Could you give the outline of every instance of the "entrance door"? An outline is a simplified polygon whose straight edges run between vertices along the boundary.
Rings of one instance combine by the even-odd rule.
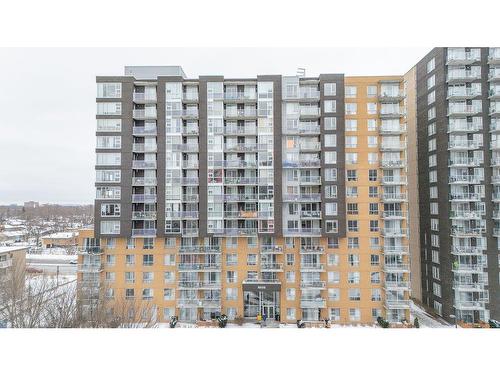
[[[267,319],[274,319],[275,315],[275,306],[271,305],[263,305],[261,310],[262,315],[266,314]]]

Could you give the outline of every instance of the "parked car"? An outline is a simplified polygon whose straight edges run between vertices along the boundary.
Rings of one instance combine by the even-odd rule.
[[[69,263],[69,264],[76,265],[78,263],[77,260],[71,260]]]

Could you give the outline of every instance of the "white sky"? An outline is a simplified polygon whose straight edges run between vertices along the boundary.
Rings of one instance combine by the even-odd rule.
[[[29,200],[56,203],[91,203],[94,197],[95,99],[95,75],[123,75],[123,66],[128,65],[181,65],[188,77],[195,78],[200,75],[223,75],[229,78],[254,77],[258,74],[274,74],[293,75],[298,67],[304,67],[308,76],[313,76],[323,73],[344,73],[348,75],[381,75],[404,74],[432,48],[419,48],[213,48],[36,48],[0,49],[0,67],[2,76],[0,88],[0,100],[2,111],[0,123],[0,204],[19,203]]]

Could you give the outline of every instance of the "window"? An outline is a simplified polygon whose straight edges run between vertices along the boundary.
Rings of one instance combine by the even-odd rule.
[[[174,266],[175,264],[175,254],[166,254],[164,257],[164,265],[167,266]]]
[[[154,238],[144,238],[143,243],[143,249],[153,249],[154,247]]]
[[[374,182],[377,181],[378,175],[377,170],[375,169],[370,169],[369,172],[369,180],[370,182]]]
[[[432,107],[428,109],[428,120],[433,120],[436,116],[436,108],[434,107]]]
[[[287,308],[286,311],[286,316],[287,320],[295,320],[296,318],[296,309],[294,308]]]
[[[345,160],[346,164],[357,164],[358,158],[358,154],[356,153],[345,153]]]
[[[334,117],[325,117],[324,120],[324,129],[327,131],[336,130],[336,118]]]
[[[377,125],[377,120],[375,119],[368,119],[367,122],[367,130],[370,131],[376,131]]]
[[[336,83],[325,83],[324,86],[324,96],[335,96],[336,94]]]
[[[226,271],[226,282],[229,283],[233,283],[237,282],[237,271]]]
[[[328,254],[327,257],[327,262],[328,266],[338,266],[339,260],[339,255],[337,254]]]
[[[167,248],[174,248],[176,245],[176,238],[174,237],[166,237],[164,241],[164,247]]]
[[[286,288],[286,297],[287,301],[294,301],[295,299],[295,288]]]
[[[358,254],[348,254],[348,264],[352,267],[358,267],[359,265],[360,259]]]
[[[340,309],[338,308],[330,308],[329,313],[330,320],[334,322],[336,321],[340,321]]]
[[[325,222],[326,228],[326,232],[329,233],[338,233],[338,221],[336,220],[326,220]]]
[[[97,170],[96,173],[96,182],[120,182],[121,180],[121,171],[119,170]]]
[[[429,182],[432,183],[436,183],[437,181],[437,171],[435,170],[429,172]]]
[[[427,80],[427,88],[428,90],[435,86],[435,77],[436,79],[435,75],[430,76]]]
[[[377,114],[377,103],[367,103],[367,114]]]
[[[121,164],[121,154],[119,153],[96,153],[96,165],[99,166],[120,166]]]
[[[370,148],[374,148],[378,146],[378,137],[376,136],[369,136],[367,137],[368,143],[367,141],[369,149]]]
[[[237,300],[238,294],[238,289],[236,288],[226,288],[226,300],[228,301],[233,300]]]
[[[120,149],[121,147],[121,136],[97,136],[96,139],[96,148],[103,149]]]
[[[361,297],[360,289],[356,288],[351,288],[353,289],[349,289],[349,300],[352,301],[360,301]]]
[[[122,86],[120,82],[114,82],[112,83],[97,83],[97,98],[121,98],[121,92]]]
[[[370,280],[372,284],[380,284],[381,279],[380,276],[380,272],[371,272],[370,276]]]
[[[378,250],[380,249],[379,238],[377,237],[370,237],[370,249],[374,250]]]
[[[336,134],[325,134],[324,137],[324,146],[327,147],[336,147]]]
[[[345,103],[345,114],[348,115],[356,115],[357,113],[357,104],[355,103]]]
[[[172,271],[165,271],[164,274],[164,282],[168,284],[169,283],[173,283],[175,280],[175,273]]]
[[[336,271],[330,271],[327,273],[328,279],[328,283],[334,284],[338,284],[340,281],[340,273]]]
[[[429,165],[429,167],[433,167],[437,166],[437,155],[435,154],[431,154],[433,155],[429,155],[428,159]]]
[[[370,232],[378,232],[379,230],[379,225],[378,220],[370,220]]]
[[[348,98],[355,98],[357,94],[357,87],[355,86],[345,86],[345,97]]]
[[[437,297],[441,297],[441,285],[437,284],[438,283],[433,282],[433,294],[437,296]]]
[[[440,263],[439,258],[439,252],[436,250],[432,250],[432,255],[431,253],[432,261],[432,262],[438,264]]]
[[[347,186],[346,189],[346,196],[349,198],[354,198],[358,196],[358,190],[357,186]]]
[[[100,226],[100,230],[101,234],[120,234],[120,221],[101,221]]]
[[[226,248],[237,248],[238,242],[238,238],[236,237],[229,237],[231,238],[226,238]]]
[[[287,253],[286,256],[286,265],[289,266],[293,266],[295,262],[295,255],[293,254]]]
[[[352,215],[357,215],[359,211],[358,210],[358,204],[356,203],[347,203],[347,214]]]
[[[432,199],[436,199],[438,196],[438,190],[437,186],[431,186],[429,189],[430,194],[430,198]]]
[[[127,288],[126,290],[125,288],[125,298],[128,299],[134,299],[135,297],[135,290],[131,288]]]
[[[435,122],[433,123],[428,125],[428,136],[432,136],[432,135],[436,134],[436,124]]]
[[[377,254],[371,254],[370,257],[370,265],[373,266],[378,266],[380,263],[380,256]],[[378,241],[378,238],[377,239]]]
[[[98,119],[97,122],[97,129],[95,129],[99,132],[121,132],[122,126],[121,119]]]
[[[369,203],[369,214],[372,215],[377,215],[379,214],[378,207],[378,203]]]
[[[105,204],[101,204],[101,216],[104,217],[119,217],[120,215],[120,204],[111,204],[107,203]]]
[[[435,58],[433,58],[427,62],[427,73],[429,73],[433,70],[435,69]]]
[[[349,237],[348,240],[348,248],[351,249],[358,249],[359,247],[359,238],[357,237]]]
[[[430,203],[430,211],[431,215],[438,215],[439,213],[438,204],[437,202],[434,202]]]
[[[324,112],[327,113],[335,113],[336,111],[336,101],[334,100],[324,100]]]
[[[378,163],[378,153],[368,153],[368,163],[372,165]]]
[[[247,265],[249,266],[253,266],[257,265],[257,254],[247,254]]]
[[[358,221],[356,220],[348,220],[348,231],[351,232],[358,232],[359,228],[358,227]]]
[[[328,291],[328,299],[331,301],[339,301],[340,297],[340,293],[339,289],[335,288],[329,288]]]
[[[143,272],[143,277],[142,282],[145,283],[152,283],[154,278],[154,273],[152,272]]]
[[[334,238],[330,237],[329,236],[327,245],[329,249],[338,249],[339,247],[339,245],[338,238]]]
[[[325,173],[325,181],[337,181],[337,169],[335,168],[326,168],[324,169]]]
[[[226,256],[226,265],[229,266],[236,266],[238,261],[237,258],[237,254],[235,253],[227,253]]]
[[[108,186],[104,187],[100,186],[102,187],[96,187],[96,199],[120,199],[121,195],[121,188],[119,187]]]
[[[115,280],[115,272],[106,272],[105,275],[105,280],[109,282],[114,282]]]
[[[345,131],[357,131],[357,120],[353,119],[349,119],[345,120]]]
[[[427,96],[427,101],[428,105],[429,105],[435,102],[435,97],[436,99],[435,94],[436,93],[434,90],[430,92],[429,93]]]
[[[336,164],[337,160],[337,152],[333,151],[326,151],[325,153],[324,151],[325,159],[325,163],[328,164]]]
[[[371,301],[380,301],[382,300],[381,291],[380,289],[372,289],[371,292]]]
[[[348,170],[346,171],[347,181],[357,181],[357,171],[355,170]]]
[[[287,271],[286,274],[286,281],[289,283],[294,283],[295,281],[295,272],[293,271]]]
[[[346,136],[345,139],[345,147],[348,148],[356,148],[357,146],[357,136]]]
[[[153,299],[153,289],[148,288],[144,288],[142,292],[142,299],[145,300],[149,300]]]
[[[435,138],[428,140],[428,149],[429,153],[431,151],[435,151],[436,149],[436,140]]]
[[[152,266],[154,262],[154,256],[151,254],[146,254],[144,255],[143,256],[143,266]]]
[[[326,185],[325,188],[325,198],[330,199],[336,199],[337,197],[337,186],[335,185]]]
[[[440,271],[439,267],[435,266],[432,266],[432,275],[434,279],[439,280],[440,280]]]
[[[104,103],[100,102],[102,103],[97,103],[97,115],[121,115],[122,106],[120,102],[106,102]]]
[[[126,258],[126,265],[129,266],[134,265],[135,263],[135,255],[131,254],[127,254],[125,258]]]
[[[338,212],[337,207],[337,203],[335,202],[328,202],[326,203],[325,204],[325,215],[328,216],[336,216]]]
[[[376,186],[369,186],[369,196],[370,198],[374,198],[378,197],[378,187]]]
[[[128,271],[130,272],[125,272],[125,282],[128,283],[134,283],[135,281],[135,274],[136,273]]]

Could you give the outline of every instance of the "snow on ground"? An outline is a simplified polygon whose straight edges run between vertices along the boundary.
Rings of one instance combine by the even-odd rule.
[[[421,328],[448,328],[453,327],[442,319],[434,317],[429,314],[420,306],[416,304],[411,300],[410,313],[412,324],[416,316],[417,317]]]
[[[30,260],[37,260],[52,261],[50,260],[66,261],[77,260],[77,255],[57,254],[28,254],[26,255],[26,259],[29,263]]]
[[[234,323],[228,322],[226,328],[232,328],[230,329],[239,328],[250,329],[255,328],[260,330],[261,326],[255,322],[246,322],[241,325]],[[379,328],[379,325],[367,325],[359,324],[355,325],[339,324],[332,324],[330,329],[334,330],[340,328]],[[268,321],[266,326],[262,328],[276,328],[297,329],[297,325],[294,323],[277,323]],[[175,328],[218,328],[217,326],[203,327],[198,327],[196,323],[178,322]],[[159,323],[157,328],[169,328],[169,323]]]

